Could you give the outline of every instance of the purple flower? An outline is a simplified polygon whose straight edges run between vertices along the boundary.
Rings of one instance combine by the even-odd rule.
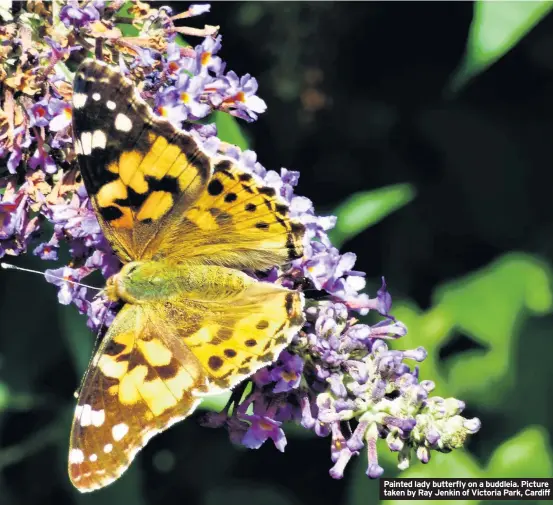
[[[43,147],[39,146],[31,157],[28,162],[29,167],[33,169],[40,168],[46,172],[52,174],[56,172],[58,168],[52,157],[45,151]]]
[[[78,45],[74,46],[68,46],[64,47],[56,41],[50,37],[46,36],[45,35],[44,39],[50,47],[51,49],[47,56],[50,61],[56,61],[63,60],[67,59],[70,55],[72,51],[81,50],[82,46]]]
[[[221,34],[216,37],[206,37],[202,43],[195,48],[197,69],[200,74],[204,74],[210,71],[216,76],[219,76],[224,67],[224,65],[220,57],[214,55],[221,49]]]
[[[100,269],[104,277],[108,278],[119,271],[121,264],[118,258],[111,251],[107,252],[97,249],[92,254],[85,262],[85,266],[91,269]]]
[[[58,249],[59,245],[56,240],[51,240],[50,242],[41,244],[34,249],[33,253],[39,257],[44,260],[58,260]]]
[[[89,270],[84,268],[76,269],[68,267],[63,267],[56,269],[47,269],[45,272],[45,280],[59,287],[58,294],[58,299],[61,304],[67,305],[76,300],[84,300],[84,296],[86,295],[86,288],[82,288],[74,282],[79,282],[84,276],[88,275]]]
[[[242,444],[247,447],[253,449],[258,449],[268,438],[272,439],[276,448],[283,453],[287,442],[284,432],[281,427],[281,423],[265,416],[253,415],[243,415],[242,418],[250,422],[251,424],[241,441]]]
[[[50,121],[49,126],[51,131],[58,132],[70,126],[72,119],[72,112],[71,105],[63,100],[52,98],[48,105],[49,111],[52,118]]]
[[[204,78],[200,76],[191,77],[185,74],[180,74],[174,86],[167,88],[159,97],[159,102],[156,108],[160,114],[178,126],[184,121],[188,119],[199,119],[205,117],[211,109],[208,103],[202,103],[201,98],[204,87]]]
[[[51,222],[57,225],[63,225],[64,231],[73,237],[84,238],[89,238],[92,244],[99,239],[101,232],[97,219],[92,210],[88,205],[88,200],[81,201],[78,195],[74,195],[69,203],[55,204],[50,206],[51,216]]]
[[[84,27],[92,22],[100,19],[100,14],[97,8],[89,3],[83,8],[79,6],[78,0],[67,0],[67,4],[60,10],[60,19],[67,27],[72,26],[76,28],[80,28]]]
[[[50,113],[48,107],[48,101],[44,99],[35,103],[31,106],[29,115],[31,120],[31,126],[43,127],[48,125],[50,120]]]
[[[32,235],[38,228],[38,218],[30,218],[28,212],[29,198],[23,191],[19,191],[18,193],[7,198],[0,202],[0,258],[6,254],[13,255],[17,255],[27,250],[28,243]]]
[[[22,126],[21,126],[14,129],[14,139],[13,144],[8,147],[4,147],[2,150],[2,156],[5,156],[9,151],[10,155],[7,162],[8,171],[12,174],[17,173],[17,169],[23,158],[23,151],[31,145],[32,140],[28,130]]]
[[[284,351],[280,354],[278,364],[272,370],[270,374],[271,381],[276,382],[276,384],[272,392],[277,393],[290,391],[297,388],[300,382],[304,364],[303,360],[299,356],[290,354],[288,351]]]
[[[250,122],[256,120],[259,114],[265,112],[267,107],[264,101],[256,95],[258,87],[257,80],[248,74],[238,79],[236,72],[230,71],[224,76],[220,77],[215,81],[209,85],[209,89],[214,91],[210,96],[211,104],[221,110],[227,110],[230,114]]]
[[[96,332],[103,328],[109,328],[116,314],[113,309],[113,303],[102,296],[97,296],[90,302],[88,302],[83,306],[87,309],[80,312],[86,313],[88,318],[87,325],[90,329]]]

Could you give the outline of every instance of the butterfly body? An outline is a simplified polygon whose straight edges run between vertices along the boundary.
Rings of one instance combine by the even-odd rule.
[[[270,187],[234,160],[205,152],[198,140],[155,115],[131,83],[116,70],[98,61],[86,60],[76,72],[73,90],[73,132],[75,148],[87,192],[103,233],[124,267],[107,281],[106,297],[123,303],[94,356],[82,382],[70,436],[69,473],[72,482],[82,493],[104,487],[119,477],[150,438],[190,415],[204,395],[227,391],[263,367],[275,361],[304,323],[302,294],[276,284],[259,281],[245,274],[244,270],[263,271],[289,262],[303,255],[304,226],[289,215],[288,204]]]
[[[240,271],[226,267],[210,265],[199,265],[195,263],[187,263],[173,264],[160,261],[147,261],[145,262],[131,262],[125,265],[120,272],[108,279],[106,292],[111,301],[121,301],[134,304],[158,302],[175,299],[188,299],[202,301],[229,301],[243,293],[245,289],[256,281]]]

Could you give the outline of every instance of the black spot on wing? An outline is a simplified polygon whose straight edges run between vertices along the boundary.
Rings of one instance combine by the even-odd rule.
[[[285,307],[286,311],[289,316],[293,316],[294,314],[294,310],[295,294],[291,292],[286,294],[285,299]]]
[[[123,352],[126,348],[127,347],[123,344],[111,340],[106,346],[107,347],[103,350],[105,354],[111,356],[116,356]]]
[[[160,179],[150,176],[146,176],[145,179],[148,185],[150,192],[159,191],[169,192],[174,195],[180,192],[177,178],[165,176]]]
[[[140,208],[150,193],[148,191],[142,194],[138,193],[129,186],[127,188],[127,192],[128,196],[124,199],[118,199],[113,202],[124,207],[130,207],[134,211]]]
[[[223,174],[227,177],[234,180],[235,178],[231,170],[232,164],[229,160],[223,160],[215,165],[214,169],[214,173],[219,173],[219,172]]]
[[[222,193],[222,192],[224,188],[222,183],[217,179],[213,179],[208,185],[207,189],[209,194],[212,196],[216,196]]]
[[[160,379],[165,380],[170,379],[176,376],[181,366],[177,359],[173,357],[168,365],[162,366],[156,366],[155,369]]]
[[[276,344],[280,345],[286,343],[287,341],[286,337],[283,335],[279,335],[281,336],[276,337],[275,342]]]
[[[107,207],[98,207],[99,212],[104,219],[109,222],[115,220],[119,218],[123,215],[123,212],[117,207],[113,206],[109,206]]]
[[[223,361],[221,357],[214,355],[208,359],[208,365],[211,369],[215,371],[219,369],[220,369],[224,362]]]
[[[105,149],[95,149],[91,155],[78,155],[79,163],[89,195],[95,195],[103,185],[115,179],[119,176],[108,171],[106,166],[118,160],[121,152],[133,150],[146,154],[151,147],[150,134],[163,137],[170,143],[178,146],[187,157],[189,163],[196,168],[204,185],[211,175],[211,163],[209,157],[201,151],[193,137],[185,132],[175,129],[170,123],[155,116],[147,104],[136,96],[133,84],[113,68],[102,64],[94,60],[86,60],[77,71],[73,86],[74,94],[82,94],[87,97],[83,107],[73,107],[73,131],[75,139],[80,139],[83,132],[93,132],[98,129],[106,134],[107,144]],[[129,132],[121,131],[115,128],[115,118],[118,113],[126,114],[132,126]],[[106,107],[108,100],[116,104],[114,109]],[[91,97],[96,93],[101,97],[97,101]]]
[[[266,329],[269,325],[268,321],[264,320],[260,320],[256,325],[256,328],[260,330]]]
[[[275,210],[278,214],[285,215],[288,213],[288,206],[283,204],[276,204],[275,206]]]
[[[107,165],[116,160],[120,153],[108,146],[106,149],[94,151],[94,156],[90,155],[78,155],[78,162],[88,195],[92,196],[96,195],[102,186],[119,178],[118,174],[111,172],[106,169]]]
[[[296,222],[291,222],[291,230],[295,237],[299,238],[302,237],[305,231],[305,227],[303,224]]]
[[[274,197],[276,194],[276,192],[274,188],[270,187],[260,187],[259,189],[258,187],[259,194],[260,193],[267,196]]]

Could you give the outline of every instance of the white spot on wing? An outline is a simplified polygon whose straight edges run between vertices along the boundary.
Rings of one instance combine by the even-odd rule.
[[[112,435],[114,440],[117,441],[121,440],[127,433],[129,429],[128,425],[124,423],[120,423],[112,427]]]
[[[120,131],[127,132],[131,130],[132,128],[132,123],[128,116],[125,115],[121,113],[118,113],[115,120],[115,128]]]
[[[105,453],[110,453],[112,451],[113,447],[113,445],[111,444],[106,444],[103,449]]]
[[[91,423],[91,417],[92,409],[90,405],[89,404],[85,404],[82,408],[80,420],[80,425],[83,427],[89,426]]]
[[[116,103],[110,100],[109,99],[106,103],[107,108],[111,110],[114,110],[116,107]]]
[[[82,154],[86,155],[90,155],[92,150],[92,133],[89,131],[83,133],[82,132],[80,142],[81,140],[81,146]]]
[[[91,424],[97,427],[101,426],[104,423],[105,419],[105,412],[102,408],[102,410],[94,411],[94,409],[91,413]]]
[[[70,450],[69,455],[69,463],[76,464],[82,463],[84,460],[84,454],[80,449],[76,449],[74,448]]]
[[[92,148],[99,148],[104,149],[106,146],[107,139],[105,134],[103,131],[99,130],[95,130],[92,136],[92,142],[91,140]]]
[[[89,458],[90,461],[93,462],[97,461],[98,457],[95,453],[93,454],[91,454]]]
[[[101,95],[97,92],[93,94],[92,97],[95,101],[99,101],[101,97]]]
[[[72,98],[73,106],[75,109],[79,109],[83,107],[86,103],[87,99],[88,98],[86,94],[80,93],[74,93]]]
[[[79,139],[75,139],[75,152],[82,155],[83,154],[82,145]],[[78,394],[74,394],[75,398],[78,398]]]

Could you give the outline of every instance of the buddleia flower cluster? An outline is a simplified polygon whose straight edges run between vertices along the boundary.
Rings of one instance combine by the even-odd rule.
[[[341,254],[331,243],[326,233],[336,224],[333,216],[317,216],[311,201],[294,193],[300,174],[283,168],[278,172],[262,167],[253,151],[243,151],[218,139],[214,113],[225,113],[251,123],[266,109],[265,103],[257,94],[257,80],[248,74],[238,77],[219,56],[222,40],[218,27],[206,25],[203,29],[180,26],[181,21],[210,11],[209,5],[193,5],[176,16],[169,8],[136,1],[123,9],[123,1],[61,2],[32,1],[14,5],[11,13],[3,10],[0,31],[0,155],[2,163],[0,214],[0,256],[15,256],[29,252],[46,261],[56,261],[65,248],[69,253],[70,263],[47,271],[46,279],[58,286],[59,303],[75,305],[95,331],[109,326],[114,314],[103,296],[93,297],[85,287],[75,284],[98,270],[106,279],[122,267],[103,236],[80,178],[71,134],[71,88],[74,71],[85,57],[92,55],[116,66],[133,81],[156,113],[192,134],[209,153],[221,152],[235,159],[242,169],[258,176],[289,203],[291,214],[306,226],[305,255],[282,270],[277,268],[259,275],[264,282],[277,282],[294,289],[315,290],[325,295],[315,300],[307,298],[305,309],[306,324],[275,363],[261,370],[233,394],[225,410],[206,416],[205,425],[226,427],[233,442],[256,449],[269,439],[283,452],[287,442],[282,423],[295,422],[330,441],[331,477],[341,478],[350,459],[366,449],[368,477],[375,478],[382,474],[376,451],[376,440],[384,438],[390,450],[399,453],[399,468],[407,468],[412,455],[427,463],[432,450],[446,452],[462,446],[467,435],[479,431],[480,420],[462,418],[463,401],[430,396],[435,384],[419,378],[417,364],[427,357],[423,348],[402,351],[390,349],[387,343],[406,334],[406,327],[390,315],[391,298],[384,283],[373,299],[364,293],[365,275],[354,269],[356,258],[353,253]],[[360,324],[357,318],[371,311],[380,315],[381,322],[373,325]],[[133,37],[122,31],[123,25],[131,29]]]

